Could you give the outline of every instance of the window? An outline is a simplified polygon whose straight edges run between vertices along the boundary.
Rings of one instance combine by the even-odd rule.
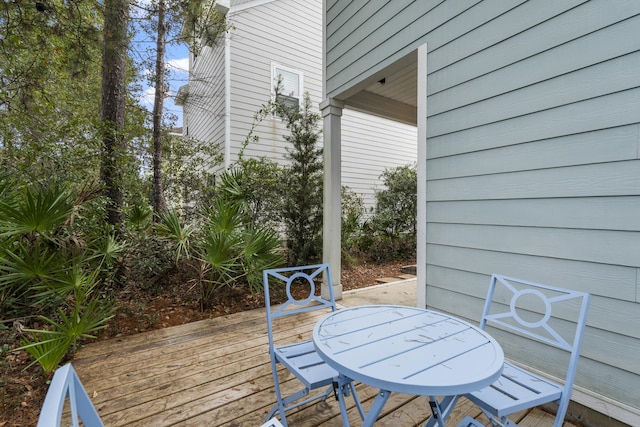
[[[280,85],[282,90],[280,97],[287,106],[299,106],[301,101],[301,97],[303,85],[303,76],[301,72],[285,67],[276,64],[272,64],[272,94],[275,95],[275,90],[280,80]]]

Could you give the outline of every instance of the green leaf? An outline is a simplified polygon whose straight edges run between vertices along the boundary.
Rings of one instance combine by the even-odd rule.
[[[36,362],[40,364],[45,374],[50,374],[56,370],[61,361],[67,353],[72,344],[72,340],[64,334],[56,331],[40,330],[35,330],[29,329],[25,331],[31,334],[22,340],[22,346],[16,350],[25,350],[36,360],[27,367],[32,366]]]
[[[0,246],[0,280],[0,286],[11,286],[31,283],[37,280],[49,280],[59,267],[58,253],[41,247],[38,243],[30,250],[20,241],[10,250]]]
[[[58,227],[68,220],[74,210],[74,200],[68,192],[56,187],[46,188],[41,187],[35,189],[28,187],[25,190],[24,198],[18,200],[13,203],[0,203],[0,238],[26,234],[34,232],[39,233],[50,231]]]
[[[182,257],[189,258],[189,252],[191,243],[190,240],[195,230],[192,226],[188,224],[183,226],[177,213],[173,210],[170,210],[160,214],[160,222],[156,226],[156,230],[161,238],[173,242],[175,246],[176,258],[176,264]]]

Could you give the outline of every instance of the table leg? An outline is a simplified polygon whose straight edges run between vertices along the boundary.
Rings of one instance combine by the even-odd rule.
[[[364,427],[372,427],[377,419],[384,405],[388,399],[391,392],[386,390],[380,390],[377,395],[362,425]]]
[[[346,405],[345,399],[345,395],[343,390],[341,386],[335,390],[341,411],[341,415],[343,423],[343,427],[350,427]]]
[[[344,427],[350,427],[345,398],[350,395],[352,396],[356,407],[362,420],[364,420],[365,416],[361,403],[359,399],[352,380],[340,374],[336,381],[333,382],[333,388],[341,410],[341,415]]]
[[[432,416],[427,420],[425,427],[433,427],[437,425],[440,427],[445,427],[445,421],[448,417],[455,406],[458,400],[458,396],[445,396],[439,403],[436,398],[432,396],[429,396],[429,399],[432,412]]]

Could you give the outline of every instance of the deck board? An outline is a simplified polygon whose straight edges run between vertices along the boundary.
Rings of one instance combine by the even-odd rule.
[[[73,364],[106,426],[238,426],[256,427],[263,423],[267,412],[276,401],[267,348],[268,344],[265,314],[263,309],[249,311],[188,324],[90,344],[78,352]],[[392,394],[375,426],[406,426],[423,425],[430,412],[427,398],[400,394]],[[311,403],[287,416],[291,426],[342,426],[339,407],[332,395],[327,401]],[[286,339],[309,337],[314,324],[320,316],[310,313],[294,323],[285,323],[283,330]],[[479,409],[464,399],[460,399],[447,424],[455,426],[464,416],[469,415],[483,419]],[[550,426],[553,420],[543,411],[537,409],[521,414],[522,426]],[[372,403],[378,390],[357,383],[358,393],[366,410]],[[284,389],[291,391],[300,384],[286,372],[280,371]],[[353,425],[360,425],[359,417],[350,397],[349,416]]]

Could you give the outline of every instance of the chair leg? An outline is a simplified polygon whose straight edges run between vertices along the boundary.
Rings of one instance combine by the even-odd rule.
[[[504,416],[499,419],[484,408],[480,407],[481,410],[491,423],[492,426],[503,427],[519,427],[518,424],[513,421],[506,416]]]
[[[341,387],[336,389],[336,396],[339,403],[340,410],[342,421],[343,426],[345,427],[349,427],[350,425],[348,417],[345,399],[345,396],[344,387]]]
[[[269,412],[266,417],[266,422],[270,419],[276,414],[280,414],[281,421],[284,427],[289,427],[286,420],[285,409],[285,403],[282,397],[279,382],[276,363],[273,357],[271,359],[272,373],[274,380],[274,385],[276,396],[277,402],[272,408]]]
[[[287,426],[285,412],[310,402],[320,399],[325,400],[327,396],[331,393],[333,387],[329,387],[325,393],[319,395],[315,395],[299,402],[292,406],[288,406],[290,403],[295,402],[305,396],[309,395],[309,391],[306,387],[297,392],[282,399],[277,392],[278,403],[274,405],[267,415],[266,420],[270,419],[276,415],[280,415],[282,423],[285,427]]]

